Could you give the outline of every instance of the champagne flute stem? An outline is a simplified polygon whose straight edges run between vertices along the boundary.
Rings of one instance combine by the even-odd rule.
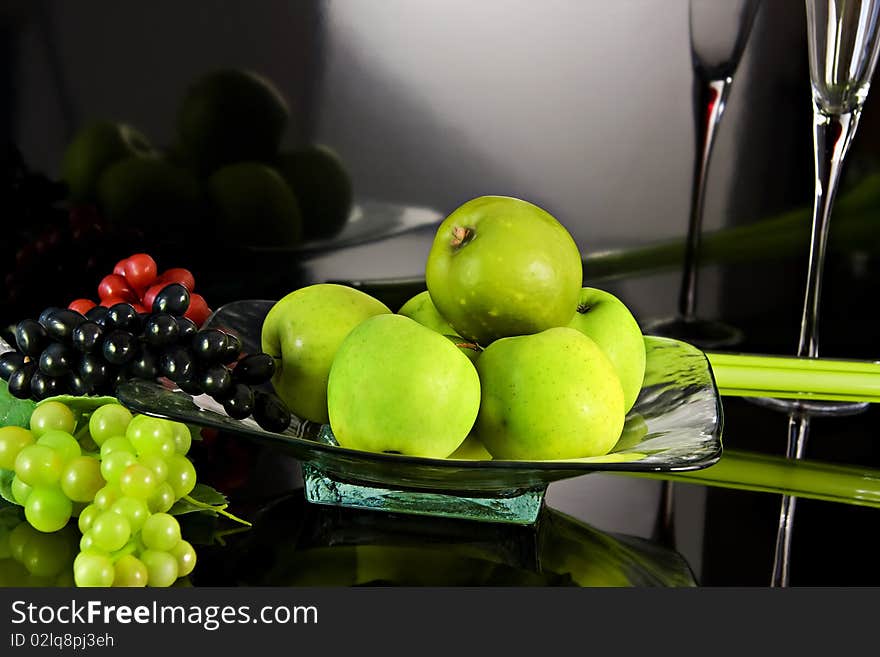
[[[815,166],[815,194],[807,279],[797,355],[801,357],[818,357],[819,347],[818,323],[822,278],[832,207],[845,157],[858,125],[860,110],[839,114],[827,114],[814,107],[813,131]]]
[[[698,74],[695,79],[694,88],[694,107],[696,126],[696,157],[694,167],[690,213],[684,258],[683,271],[679,300],[679,315],[686,319],[693,319],[696,310],[697,276],[705,191],[711,155],[717,131],[726,103],[732,81],[732,77],[710,80],[705,79]]]
[[[794,515],[797,498],[792,496],[782,496],[780,515],[776,538],[771,587],[787,587],[789,583],[791,546]],[[787,458],[799,459],[803,457],[810,422],[809,417],[790,415],[789,419],[787,449],[786,454]]]
[[[815,166],[815,195],[807,278],[797,356],[815,358],[819,355],[819,328],[818,323],[823,269],[833,203],[845,157],[858,125],[860,110],[838,114],[827,114],[814,106],[813,130]],[[790,565],[791,540],[796,501],[794,497],[783,495],[773,565],[772,586],[788,586]],[[790,414],[786,457],[797,459],[803,458],[809,427],[809,417]]]

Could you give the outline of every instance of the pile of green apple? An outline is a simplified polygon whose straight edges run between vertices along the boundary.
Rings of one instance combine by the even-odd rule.
[[[354,449],[438,458],[525,460],[572,459],[605,455],[615,446],[643,384],[646,359],[645,343],[639,325],[625,304],[607,291],[583,286],[582,261],[578,247],[566,228],[546,211],[526,201],[510,197],[486,196],[471,200],[452,212],[439,226],[426,265],[427,290],[407,301],[395,314],[379,300],[351,287],[321,283],[292,291],[271,308],[262,325],[262,350],[278,359],[272,385],[294,414],[313,422],[329,424],[340,446]]]
[[[82,125],[65,149],[61,174],[73,202],[95,204],[112,226],[136,227],[146,234],[174,238],[210,238],[253,246],[296,246],[305,240],[333,237],[348,221],[352,197],[351,181],[338,155],[326,145],[312,144],[290,149],[281,148],[291,118],[288,103],[278,88],[267,78],[246,70],[222,69],[202,75],[187,87],[177,109],[172,146],[158,149],[144,133],[128,123],[99,119]]]

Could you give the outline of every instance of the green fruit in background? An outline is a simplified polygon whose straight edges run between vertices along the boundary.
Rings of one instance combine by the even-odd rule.
[[[76,201],[94,200],[97,192],[97,182],[102,173],[113,163],[130,156],[148,156],[156,154],[146,137],[130,125],[106,121],[95,121],[80,128],[67,146],[63,155],[61,170],[61,178],[67,185],[72,199]]]
[[[624,393],[625,411],[628,412],[634,404],[641,390],[646,366],[646,351],[644,339],[638,323],[626,305],[611,293],[596,288],[584,287],[581,292],[576,312],[568,324],[569,327],[577,329],[595,341],[605,353],[618,373]]]
[[[331,366],[327,391],[330,425],[339,444],[344,447],[375,452],[392,452],[414,456],[446,458],[460,446],[472,428],[480,403],[480,382],[473,364],[450,340],[407,317],[390,313],[369,318],[353,329],[340,346]]]
[[[428,292],[424,291],[411,298],[399,309],[398,314],[411,318],[426,327],[438,333],[457,339],[460,345],[460,349],[474,362],[481,352],[472,346],[464,346],[466,341],[456,334],[455,330],[442,316],[433,303]]]
[[[261,349],[276,359],[276,370],[272,380],[275,391],[295,415],[303,419],[326,424],[329,420],[327,405],[327,385],[330,368],[339,347],[351,330],[371,316],[392,313],[383,303],[354,288],[333,284],[317,284],[296,290],[285,296],[272,307],[263,322],[261,336]]]
[[[206,74],[196,80],[186,90],[177,113],[177,137],[180,148],[186,152],[201,173],[206,174],[228,164],[250,160],[269,162],[276,156],[289,116],[289,110],[283,95],[271,81],[253,72],[235,69],[223,69]]]
[[[469,201],[450,214],[439,227],[427,260],[426,273],[427,288],[436,307],[459,334],[485,347],[498,338],[536,333],[548,328],[566,325],[572,317],[582,284],[582,262],[578,247],[564,226],[544,210],[528,202],[510,197],[484,196]]]
[[[116,226],[138,227],[149,233],[168,239],[190,236],[199,225],[201,194],[197,180],[190,171],[157,158],[129,157],[110,166],[101,176],[98,182],[97,193],[98,204],[107,219]]]
[[[253,246],[295,246],[302,241],[302,220],[296,198],[278,173],[267,165],[255,162],[242,162],[221,168],[211,175],[207,183],[207,192],[217,225],[216,229],[218,238],[235,244]]]
[[[326,145],[314,145],[305,148],[280,154],[275,166],[290,186],[299,203],[303,218],[303,232],[306,239],[319,239],[333,237],[342,230],[349,218],[353,199],[351,180],[339,156]]]
[[[487,347],[476,364],[482,386],[482,400],[474,433],[495,459],[533,460],[582,458],[606,454],[617,442],[624,424],[623,391],[614,367],[596,343],[575,329],[559,326],[537,334],[499,339]]]

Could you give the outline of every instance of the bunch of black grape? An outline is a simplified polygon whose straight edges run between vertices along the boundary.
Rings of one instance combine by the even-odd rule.
[[[287,428],[292,418],[282,399],[260,387],[270,380],[275,370],[274,359],[266,353],[242,354],[242,344],[236,336],[217,329],[199,327],[185,316],[191,298],[186,287],[173,283],[165,286],[156,296],[150,313],[138,313],[130,303],[93,307],[84,315],[70,309],[46,308],[37,320],[25,319],[15,326],[16,350],[0,355],[0,377],[7,381],[9,392],[18,398],[40,400],[59,394],[88,395],[113,395],[119,382],[135,378],[152,380],[161,377],[171,380],[182,390],[193,395],[207,394],[221,404],[230,417],[241,419],[251,416],[265,430],[280,432]]]

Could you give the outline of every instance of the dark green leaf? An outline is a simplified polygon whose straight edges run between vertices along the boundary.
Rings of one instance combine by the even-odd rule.
[[[12,530],[22,522],[25,520],[20,506],[10,505],[0,501],[0,530]]]
[[[200,483],[196,485],[191,493],[178,500],[167,513],[178,516],[191,513],[206,513],[212,515],[221,515],[242,524],[251,525],[247,522],[226,511],[228,504],[227,498],[223,494],[209,486]]]
[[[7,382],[0,380],[0,427],[5,426],[16,426],[28,428],[31,414],[36,405],[33,401],[18,399],[8,392]]]
[[[13,470],[0,469],[0,498],[14,505],[18,504],[15,500],[12,494],[11,485],[15,474]]]

